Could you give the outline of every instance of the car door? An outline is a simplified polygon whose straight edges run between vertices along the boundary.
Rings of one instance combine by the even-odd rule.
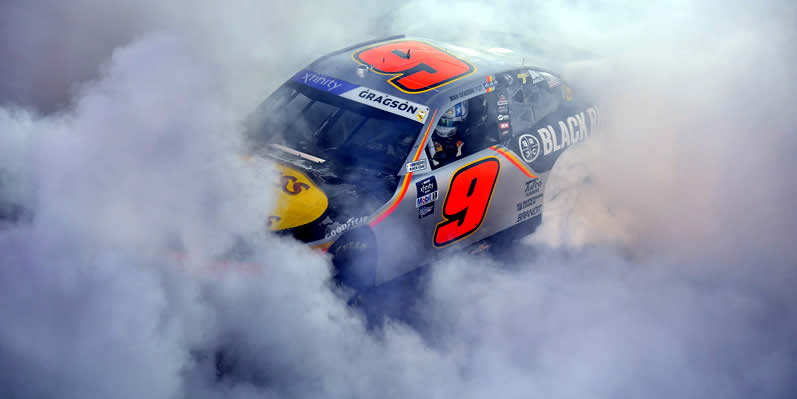
[[[480,240],[501,227],[495,223],[494,213],[504,205],[496,194],[506,189],[507,179],[503,174],[507,167],[500,154],[493,147],[499,142],[496,118],[497,97],[483,93],[464,99],[471,105],[466,130],[467,134],[459,145],[457,158],[449,158],[449,163],[435,161],[436,147],[435,129],[440,119],[440,112],[434,112],[435,117],[426,128],[428,137],[418,164],[424,166],[414,171],[409,181],[403,182],[396,203],[390,206],[390,215],[382,220],[378,219],[374,230],[379,241],[379,269],[377,273],[377,281],[386,281],[434,259],[442,251],[451,251]],[[445,104],[441,109],[445,110],[455,104]]]
[[[526,70],[507,72],[496,77],[499,83],[494,89],[465,99],[470,105],[469,120],[472,125],[456,159],[449,163],[439,163],[434,160],[436,151],[434,131],[440,118],[440,111],[428,127],[430,139],[426,141],[425,150],[420,161],[424,169],[413,174],[384,227],[380,224],[376,232],[379,239],[380,253],[378,280],[386,281],[440,256],[456,251],[541,216],[544,173],[538,173],[523,159],[522,150],[539,153],[539,144],[529,148],[518,148],[518,139],[535,127],[538,113],[546,112],[543,107],[533,108],[536,98],[531,87],[536,84],[545,84],[541,75],[533,75]],[[456,104],[452,103],[440,108],[446,109]]]
[[[480,241],[513,226],[517,218],[516,211],[518,201],[522,201],[525,183],[535,177],[527,167],[502,144],[510,140],[512,129],[506,85],[500,85],[495,90],[468,99],[470,124],[457,161],[445,164],[439,164],[433,160],[436,149],[434,139],[427,145],[427,156],[431,160],[432,173],[413,178],[412,185],[418,222],[422,227],[423,246],[425,250],[438,253],[459,249]]]

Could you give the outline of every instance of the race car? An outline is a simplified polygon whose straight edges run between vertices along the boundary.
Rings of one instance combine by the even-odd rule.
[[[337,281],[358,291],[392,280],[453,251],[475,251],[531,234],[541,221],[545,187],[550,171],[564,150],[591,137],[599,120],[598,107],[578,94],[552,71],[522,64],[508,48],[477,50],[415,37],[396,36],[360,44],[327,54],[292,76],[260,105],[249,122],[246,134],[252,154],[276,161],[280,172],[279,203],[266,222],[270,231],[291,236],[332,255]]]

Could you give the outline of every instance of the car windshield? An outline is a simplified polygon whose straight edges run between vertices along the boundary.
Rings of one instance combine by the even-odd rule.
[[[399,172],[421,128],[421,123],[399,116],[294,82],[288,82],[267,99],[259,108],[255,115],[249,136],[258,143],[269,145],[311,159],[335,163],[339,166],[372,169],[381,173],[395,174]]]

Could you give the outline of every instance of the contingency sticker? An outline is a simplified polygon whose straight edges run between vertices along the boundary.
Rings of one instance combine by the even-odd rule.
[[[435,204],[436,203],[432,202],[431,203],[418,207],[418,218],[421,219],[434,213],[434,208]]]
[[[428,204],[432,203],[438,199],[438,191],[436,179],[434,176],[432,176],[421,181],[416,183],[416,189],[417,193],[416,202],[416,207],[421,207]]]
[[[301,83],[313,88],[334,94],[356,102],[389,112],[421,123],[425,123],[429,112],[429,107],[424,105],[406,100],[375,90],[360,86],[355,84],[314,72],[306,70],[302,70],[292,77],[290,80]]]
[[[408,173],[413,172],[422,171],[426,169],[426,163],[425,159],[422,159],[417,161],[411,162],[406,164],[406,170]]]
[[[435,202],[438,198],[438,188],[435,176],[431,176],[416,183],[416,208],[418,208],[418,218],[421,219],[434,213]]]

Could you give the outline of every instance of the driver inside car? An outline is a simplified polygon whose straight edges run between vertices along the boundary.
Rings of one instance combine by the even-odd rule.
[[[435,149],[435,153],[432,159],[441,165],[449,163],[455,160],[463,154],[459,147],[463,145],[464,133],[464,124],[468,116],[468,106],[467,102],[461,102],[448,109],[441,117],[435,130],[432,138]]]

